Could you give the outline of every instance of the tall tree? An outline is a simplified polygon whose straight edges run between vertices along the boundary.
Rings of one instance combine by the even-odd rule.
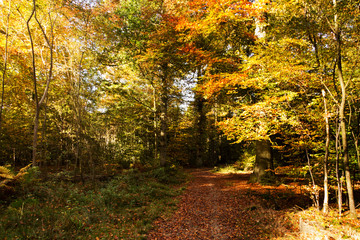
[[[0,128],[1,130],[2,122],[2,115],[4,104],[5,84],[6,76],[7,72],[8,60],[8,52],[9,32],[9,24],[11,12],[11,0],[8,3],[8,11],[6,19],[6,23],[5,40],[4,54],[2,75],[1,94],[0,116]]]
[[[153,86],[157,95],[158,103],[159,128],[158,143],[160,165],[165,165],[167,161],[168,127],[168,114],[169,104],[172,94],[174,81],[183,76],[185,72],[181,54],[179,52],[178,48],[180,44],[179,32],[175,29],[177,18],[172,15],[176,4],[172,2],[162,1],[155,2],[146,0],[139,1],[128,0],[115,5],[115,11],[116,21],[114,21],[104,29],[111,41],[114,42],[113,49],[119,53],[115,55],[113,64],[118,65],[118,64],[127,62],[137,70],[139,76],[149,84]]]
[[[26,23],[29,39],[31,47],[32,63],[32,77],[34,89],[35,112],[34,123],[34,130],[32,150],[33,150],[32,160],[33,162],[33,166],[37,166],[37,155],[38,135],[39,123],[40,111],[44,104],[47,96],[53,72],[53,47],[54,41],[53,30],[55,22],[51,15],[52,11],[51,7],[49,8],[49,12],[46,13],[49,21],[49,26],[50,30],[48,34],[44,28],[38,17],[38,6],[36,0],[32,0],[32,8],[30,16],[27,18]],[[38,81],[36,63],[36,57],[33,34],[31,30],[31,20],[34,18],[42,36],[44,37],[45,43],[49,49],[49,53],[48,60],[49,61],[48,72],[46,75],[45,89],[39,100],[38,91]]]
[[[356,218],[356,211],[352,183],[349,162],[349,156],[347,138],[347,129],[345,115],[345,110],[347,98],[347,89],[346,84],[343,73],[342,60],[343,56],[342,55],[342,33],[340,29],[339,19],[338,13],[339,9],[337,0],[333,0],[333,6],[335,14],[334,15],[334,21],[333,26],[330,26],[335,37],[336,45],[336,52],[335,56],[336,60],[336,68],[341,91],[341,98],[339,110],[339,115],[341,131],[343,152],[343,159],[344,165],[347,190],[349,199],[349,203],[350,213],[353,218]]]

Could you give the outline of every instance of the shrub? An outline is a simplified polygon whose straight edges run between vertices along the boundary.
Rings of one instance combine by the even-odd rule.
[[[153,177],[159,181],[159,182],[169,184],[177,184],[182,182],[185,180],[186,176],[180,167],[179,167],[175,165],[171,165],[171,166],[157,168],[150,171],[148,173],[149,176]]]
[[[29,186],[32,185],[33,181],[37,178],[39,174],[39,170],[36,166],[31,168],[31,164],[30,164],[25,167],[19,170],[20,171],[16,174],[15,174],[11,171],[9,166],[3,167],[5,166],[0,166],[0,196],[9,196],[13,195],[16,191],[25,189]]]

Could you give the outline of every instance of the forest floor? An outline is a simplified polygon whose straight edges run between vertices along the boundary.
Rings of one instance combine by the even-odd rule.
[[[273,196],[277,188],[273,187],[266,188],[256,184],[248,184],[249,174],[226,174],[214,173],[207,169],[197,169],[190,172],[193,178],[189,184],[187,189],[181,197],[179,208],[174,215],[168,218],[158,220],[153,231],[148,234],[148,239],[244,239],[268,239],[283,236],[289,233],[293,234],[296,230],[293,223],[289,221],[285,211],[274,210],[277,206],[276,200]],[[296,194],[282,189],[283,194],[287,193],[288,200],[295,200]],[[300,199],[299,197],[296,202],[292,202],[294,207]],[[267,197],[269,201],[265,201]]]
[[[258,184],[248,184],[250,174],[227,174],[215,173],[208,169],[194,169],[189,172],[192,176],[186,191],[180,197],[178,209],[173,215],[158,219],[155,223],[154,229],[146,235],[148,240],[161,239],[215,239],[219,240],[226,239],[240,239],[244,240],[251,239],[319,239],[311,237],[309,238],[301,238],[299,231],[299,221],[300,217],[299,212],[306,212],[303,210],[311,205],[311,200],[305,193],[304,187],[296,185],[262,186]]]
[[[248,183],[250,173],[230,173],[226,168],[206,169],[191,169],[184,173],[183,169],[171,166],[167,168],[158,168],[141,171],[137,169],[129,169],[112,175],[108,179],[96,178],[82,182],[74,181],[72,172],[64,171],[49,173],[47,177],[40,178],[36,171],[28,173],[27,177],[11,186],[14,191],[12,195],[5,195],[0,192],[0,239],[10,240],[15,239],[142,239],[156,240],[177,239],[188,240],[197,239],[201,240],[214,239],[262,240],[323,239],[325,235],[330,236],[324,239],[347,239],[360,240],[360,221],[348,218],[346,208],[340,219],[334,206],[329,214],[325,216],[313,208],[306,179],[296,176],[281,174],[275,178],[278,185],[270,186]],[[360,194],[359,183],[354,192]]]

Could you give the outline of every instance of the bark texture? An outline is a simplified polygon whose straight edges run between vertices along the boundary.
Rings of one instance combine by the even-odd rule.
[[[250,178],[251,183],[252,182],[261,182],[265,179],[264,178],[270,176],[268,175],[273,175],[273,171],[266,171],[269,169],[273,169],[273,160],[271,142],[268,140],[260,140],[256,142],[256,157],[255,161],[254,170]]]

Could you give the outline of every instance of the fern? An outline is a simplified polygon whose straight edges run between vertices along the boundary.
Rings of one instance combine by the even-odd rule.
[[[16,175],[10,171],[11,170],[6,167],[2,166],[0,166],[0,193],[2,189],[4,191],[9,190],[13,191],[14,189],[14,187],[13,186],[19,182],[23,181],[25,176],[28,174],[28,171],[31,166],[31,164],[30,164],[25,167],[21,169],[20,170]]]
[[[28,175],[28,172],[29,168],[33,165],[31,164],[30,164],[26,166],[25,167],[20,169],[20,170],[14,178],[16,180],[22,179],[22,177],[24,177],[27,173]]]
[[[14,175],[9,169],[3,166],[0,166],[0,178],[9,179],[14,179],[15,176]]]

